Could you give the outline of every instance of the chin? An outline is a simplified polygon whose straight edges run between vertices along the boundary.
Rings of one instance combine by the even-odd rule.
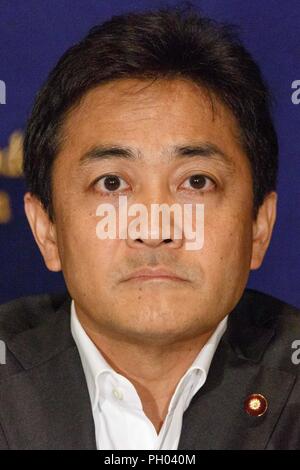
[[[158,327],[149,328],[149,325],[139,329],[135,328],[130,331],[127,330],[127,339],[132,338],[135,342],[139,342],[145,345],[164,345],[168,344],[188,338],[193,336],[190,331],[189,335],[184,328],[180,328],[174,329]]]
[[[174,310],[175,309],[169,311],[151,310],[149,308],[145,311],[137,311],[129,313],[126,318],[134,320],[132,322],[128,321],[123,325],[124,329],[123,334],[142,338],[144,341],[149,340],[164,341],[178,338],[191,337],[195,336],[196,332],[201,329],[201,325],[199,325],[199,318],[192,318],[184,319],[182,316],[182,311]],[[122,323],[123,317],[118,323],[119,327]]]

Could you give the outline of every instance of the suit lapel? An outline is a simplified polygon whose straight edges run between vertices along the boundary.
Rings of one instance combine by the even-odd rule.
[[[14,340],[8,343],[8,348],[22,365],[25,370],[1,382],[0,393],[0,416],[1,424],[10,449],[96,449],[94,425],[89,395],[78,351],[71,335],[69,311],[70,301],[68,300],[49,320],[38,327],[17,335]]]
[[[234,360],[225,342],[223,340],[213,360],[207,381],[195,396],[184,415],[181,435],[178,449],[261,449],[265,448],[295,381],[295,376],[279,370],[269,369],[256,364],[252,364],[243,360]],[[268,409],[264,416],[258,417],[249,416],[244,409],[244,402],[248,396],[255,393],[261,393],[268,401]]]
[[[271,301],[254,302],[251,291],[246,291],[240,302],[230,315],[227,331],[221,341],[212,362],[206,383],[193,398],[189,407],[184,414],[181,434],[178,449],[265,449],[269,439],[295,382],[295,376],[288,372],[264,366],[261,362],[267,347],[275,334],[277,318],[276,304]],[[268,400],[268,408],[265,414],[259,417],[248,416],[244,408],[244,402],[251,394],[261,393]]]

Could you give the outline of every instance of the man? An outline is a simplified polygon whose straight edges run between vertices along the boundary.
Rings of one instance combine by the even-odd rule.
[[[120,16],[92,29],[86,38],[66,52],[49,76],[36,101],[26,132],[24,169],[29,189],[24,198],[27,218],[48,270],[63,272],[68,291],[67,297],[45,295],[13,301],[1,308],[1,338],[7,346],[6,366],[1,366],[0,409],[0,448],[28,449],[300,449],[299,386],[298,368],[292,360],[292,344],[300,335],[298,310],[274,298],[245,288],[250,270],[259,268],[267,251],[276,217],[277,140],[269,109],[269,94],[257,66],[231,30],[191,11],[162,10]],[[183,226],[163,236],[163,221],[134,232],[127,227],[125,236],[99,236],[100,209],[110,207],[120,216],[122,195],[128,205],[142,204],[148,214],[155,203],[179,207],[204,207],[204,239],[200,249],[187,250],[187,232]],[[190,226],[200,233],[199,221],[193,212]],[[171,228],[175,229],[175,216],[169,220]]]

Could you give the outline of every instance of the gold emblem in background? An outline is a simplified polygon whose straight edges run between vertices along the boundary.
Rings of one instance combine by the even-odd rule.
[[[23,134],[19,131],[15,131],[10,137],[8,146],[6,149],[0,150],[0,175],[8,177],[20,177],[22,174],[23,152]]]
[[[0,148],[0,177],[17,178],[22,176],[23,154],[23,135],[21,131],[15,131],[10,137],[8,147],[2,150]],[[11,220],[11,208],[9,194],[3,191],[0,191],[0,224],[7,223]]]
[[[9,222],[11,218],[11,211],[9,195],[4,191],[0,191],[0,224],[3,224]]]

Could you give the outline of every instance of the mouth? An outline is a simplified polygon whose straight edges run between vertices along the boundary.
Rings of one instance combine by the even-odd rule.
[[[153,281],[159,281],[161,282],[165,281],[170,282],[187,282],[187,280],[179,276],[175,273],[168,270],[164,268],[157,268],[153,269],[149,268],[143,268],[132,273],[123,280],[126,281],[134,281],[138,282]]]

